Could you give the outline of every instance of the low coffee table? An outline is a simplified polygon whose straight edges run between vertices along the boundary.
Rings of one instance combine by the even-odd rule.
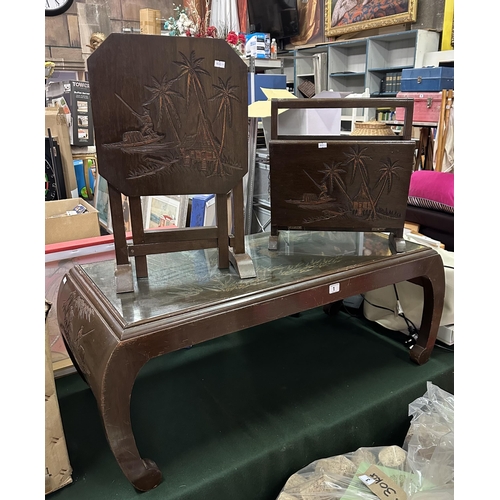
[[[141,458],[136,445],[130,419],[130,403],[133,384],[140,370],[150,359],[173,351],[309,309],[330,304],[345,298],[402,281],[410,281],[423,287],[424,303],[420,332],[416,345],[409,351],[411,359],[420,365],[428,361],[435,343],[443,307],[445,287],[444,270],[441,256],[434,250],[407,241],[405,253],[392,253],[388,235],[384,233],[319,232],[283,231],[280,235],[280,251],[268,250],[269,233],[262,233],[246,236],[246,249],[255,264],[256,278],[242,279],[231,269],[218,269],[217,249],[199,250],[148,256],[149,278],[136,280],[134,292],[117,294],[114,280],[115,260],[74,266],[65,275],[60,286],[57,302],[58,322],[73,363],[93,391],[111,450],[126,477],[137,490],[146,491],[158,486],[163,476],[153,460]]]

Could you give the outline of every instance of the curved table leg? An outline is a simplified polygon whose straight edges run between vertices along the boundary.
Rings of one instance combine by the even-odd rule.
[[[417,342],[410,351],[410,358],[417,363],[421,365],[428,361],[432,352],[437,336],[440,324],[444,302],[445,285],[444,270],[442,261],[439,255],[433,261],[433,268],[428,276],[408,280],[423,287],[424,299],[422,318],[421,325]]]
[[[120,467],[127,478],[137,490],[148,491],[158,486],[162,479],[162,474],[154,461],[141,458],[137,448],[131,425],[130,404],[132,389],[137,375],[140,369],[149,358],[139,354],[130,349],[118,347],[110,358],[103,376],[100,395],[98,399],[98,404],[108,442],[113,453]]]
[[[68,272],[60,286],[57,305],[60,329],[74,364],[93,392],[103,424],[108,443],[123,473],[137,490],[147,491],[157,486],[162,480],[161,472],[151,459],[142,459],[137,448],[131,425],[130,404],[132,389],[136,378],[141,368],[151,358],[151,354],[133,342],[121,343],[109,325],[102,322],[102,311],[80,292],[82,271],[75,267]]]

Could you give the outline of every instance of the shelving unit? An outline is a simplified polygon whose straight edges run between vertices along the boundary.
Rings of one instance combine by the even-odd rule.
[[[386,96],[391,97],[395,96],[397,92],[388,92],[380,93],[381,82],[386,77],[388,73],[401,73],[403,69],[419,67],[423,66],[424,54],[437,50],[439,43],[439,33],[425,30],[412,30],[410,31],[375,36],[368,39],[367,48],[367,62],[366,85],[370,90],[370,93],[382,97]]]
[[[309,83],[314,85],[314,95],[328,89],[327,72],[328,46],[326,45],[312,47],[295,50],[295,77],[294,92],[297,97],[304,97],[305,95],[300,90],[301,87]]]
[[[244,60],[248,67],[250,75],[251,75],[250,82],[249,94],[251,98],[250,101],[254,102],[255,98],[254,79],[255,74],[257,69],[261,69],[265,72],[275,72],[280,74],[284,72],[284,64],[282,59],[260,59],[252,57]]]
[[[244,230],[245,234],[251,234],[252,230],[252,220],[255,207],[255,182],[257,138],[258,130],[258,118],[249,118],[249,128],[248,135],[249,139],[248,158],[248,172],[244,178],[243,182],[244,188],[244,219],[245,225]],[[280,58],[275,60],[267,59],[258,59],[253,57],[245,60],[248,66],[251,77],[249,90],[250,102],[255,102],[254,76],[257,69],[261,69],[267,72],[277,72],[284,73],[285,64],[283,59]],[[287,68],[291,67],[288,63]]]
[[[397,93],[397,88],[390,92],[385,92],[381,85],[385,81],[388,74],[392,76],[402,72],[406,68],[423,67],[425,54],[437,51],[439,44],[439,33],[425,30],[411,30],[407,31],[331,43],[328,47],[328,89],[345,94],[354,94],[358,96],[387,97],[395,97]],[[348,134],[352,131],[355,121],[365,121],[376,117],[374,110],[357,109],[353,110],[345,109],[342,116],[341,129],[343,134]]]
[[[328,89],[343,94],[347,94],[353,97],[370,97],[369,89],[365,87],[367,56],[367,38],[345,42],[339,42],[328,46]],[[369,118],[369,114],[371,110],[363,108],[343,108],[341,116],[341,135],[348,135],[353,131],[355,121],[365,121]]]
[[[255,169],[255,177],[251,226],[250,230],[252,234],[262,232],[270,232],[271,209],[270,200],[270,174],[269,153],[267,148],[259,148],[256,150]]]
[[[295,70],[294,51],[289,51],[287,52],[282,52],[278,54],[278,61],[281,61],[281,64],[279,68],[274,68],[266,69],[265,72],[267,74],[286,74],[286,84],[288,90],[293,92],[294,88],[295,80],[294,81]]]
[[[339,92],[343,92],[364,93],[365,87],[367,56],[367,39],[345,42],[341,42],[328,46],[328,89]]]

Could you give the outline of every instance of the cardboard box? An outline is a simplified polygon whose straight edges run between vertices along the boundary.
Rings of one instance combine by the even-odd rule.
[[[278,115],[278,133],[285,135],[299,135],[303,136],[312,135],[336,136],[340,135],[341,108],[323,108],[318,109],[289,109]],[[271,117],[262,117],[266,145],[269,149],[269,143],[271,124]],[[311,98],[341,98],[339,92],[324,91]]]
[[[92,112],[91,108],[90,87],[89,83],[85,81],[66,81],[64,82],[50,82],[46,92],[46,107],[53,106],[62,108],[66,117],[69,129],[70,144],[76,146],[93,146],[94,142]]]
[[[46,327],[45,352],[45,495],[51,493],[71,483],[72,483],[72,468],[70,464],[60,412],[57,396],[54,376],[53,372],[48,330]],[[46,301],[46,317],[52,304]]]
[[[98,218],[98,211],[87,202],[81,198],[72,198],[68,199],[45,202],[45,244],[57,243],[100,236],[100,228]],[[83,205],[87,210],[87,212],[74,215],[66,215],[66,212],[74,209],[79,204]]]
[[[140,34],[146,34],[161,35],[161,18],[160,11],[158,10],[146,8],[147,9],[140,9]]]

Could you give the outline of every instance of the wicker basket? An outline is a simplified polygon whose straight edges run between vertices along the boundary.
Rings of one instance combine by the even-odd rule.
[[[355,127],[351,135],[356,136],[392,136],[396,135],[389,125],[385,123],[372,120],[365,122],[356,122]]]

